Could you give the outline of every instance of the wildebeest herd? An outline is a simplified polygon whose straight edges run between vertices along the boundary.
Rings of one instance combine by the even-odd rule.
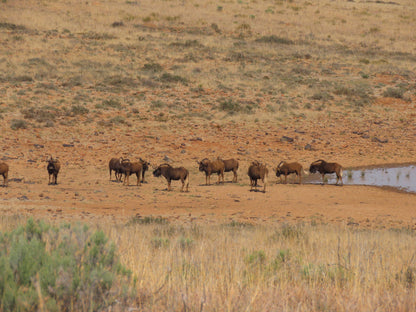
[[[135,174],[137,178],[136,186],[140,186],[145,180],[145,173],[152,164],[140,158],[139,161],[133,161],[121,157],[110,159],[108,167],[111,182],[113,170],[116,181],[120,183],[123,179],[123,184],[129,186],[129,176]],[[205,172],[205,181],[206,185],[210,185],[212,173],[218,175],[218,183],[224,183],[224,172],[233,172],[233,177],[232,182],[237,182],[238,176],[239,162],[235,159],[223,159],[219,158],[212,160],[206,158],[197,162],[200,172]],[[169,164],[165,163],[158,166],[154,166],[153,176],[157,177],[164,176],[168,184],[167,190],[171,191],[171,180],[180,180],[182,184],[181,191],[189,191],[189,171],[183,167],[173,167]],[[247,174],[248,174],[250,183],[250,190],[257,190],[258,182],[256,181],[261,180],[263,184],[263,192],[265,192],[268,181],[268,175],[269,171],[266,165],[258,161],[253,161],[249,166]],[[343,170],[341,165],[337,163],[330,163],[323,160],[318,160],[311,163],[309,170],[310,173],[320,173],[325,184],[325,174],[330,174],[335,173],[337,178],[336,185],[340,182],[343,186],[342,176]],[[302,185],[302,174],[306,173],[300,163],[296,162],[289,163],[282,160],[274,170],[276,176],[280,178],[281,183],[283,183],[282,177],[284,176],[284,183],[287,184],[287,176],[294,173],[298,178],[298,183]],[[61,166],[59,160],[51,156],[47,161],[47,169],[49,177],[49,184],[57,185],[57,179]],[[0,162],[0,173],[3,177],[3,186],[8,186],[8,177],[9,167],[5,162]]]

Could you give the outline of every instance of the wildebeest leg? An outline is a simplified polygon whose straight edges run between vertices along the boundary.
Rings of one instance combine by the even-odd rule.
[[[235,170],[233,170],[234,177],[233,178],[233,182],[235,182],[236,183],[238,178],[237,177],[237,171]]]
[[[57,174],[54,174],[53,177],[54,184],[57,185]]]
[[[51,184],[51,174],[49,174],[49,179],[48,184]]]
[[[3,177],[4,179],[3,185],[6,186],[8,186],[8,172],[4,173]]]
[[[325,184],[324,174],[322,174],[322,183]]]
[[[343,185],[342,176],[337,174],[337,179],[336,184],[337,186],[340,179],[341,181],[341,185]]]
[[[302,175],[300,171],[298,175],[297,173],[299,180],[299,184],[302,184]]]
[[[172,180],[168,179],[168,191],[171,191],[171,181]]]
[[[285,182],[283,183],[287,184],[287,174],[285,174]]]
[[[136,186],[140,186],[141,185],[140,182],[141,181],[140,178],[140,172],[136,172],[137,181]]]

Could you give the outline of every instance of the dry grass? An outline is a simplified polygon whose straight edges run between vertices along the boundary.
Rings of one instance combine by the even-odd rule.
[[[362,311],[368,310],[393,311],[409,311],[415,309],[416,264],[415,259],[415,233],[406,229],[394,230],[364,230],[352,227],[336,227],[317,223],[293,225],[259,226],[234,222],[228,224],[205,226],[170,224],[162,219],[147,218],[140,221],[133,219],[126,225],[102,226],[112,240],[116,242],[121,257],[126,266],[133,271],[137,279],[138,308],[143,311],[167,310],[172,311],[241,311],[245,310],[260,311],[276,310],[283,311]],[[2,218],[0,225],[2,231],[12,228],[16,223],[22,223],[20,218]]]

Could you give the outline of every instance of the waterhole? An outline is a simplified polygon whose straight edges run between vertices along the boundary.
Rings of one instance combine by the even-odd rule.
[[[355,169],[346,169],[343,173],[343,179],[344,185],[366,185],[384,187],[392,187],[402,191],[416,193],[416,165],[399,165],[397,166],[389,166]],[[311,174],[307,182],[312,183],[322,183],[322,178],[320,174]],[[324,176],[329,184],[335,184],[336,180],[335,174],[326,175]]]

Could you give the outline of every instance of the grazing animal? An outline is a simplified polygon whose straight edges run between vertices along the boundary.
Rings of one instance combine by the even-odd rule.
[[[224,172],[228,172],[232,171],[234,175],[232,182],[237,182],[237,177],[238,179],[237,172],[239,167],[239,163],[238,160],[231,158],[233,159],[222,160],[222,159],[218,157],[217,159],[222,161],[224,164]]]
[[[248,170],[248,174],[250,179],[250,184],[251,188],[250,191],[252,191],[254,186],[256,191],[257,189],[257,179],[261,179],[264,185],[263,191],[265,194],[267,181],[268,174],[268,170],[266,166],[257,161],[253,161]]]
[[[8,177],[9,167],[6,163],[2,162],[0,162],[0,175],[4,176],[3,177],[3,186],[8,186]]]
[[[49,176],[49,184],[53,184],[56,185],[57,183],[57,177],[61,167],[60,163],[58,159],[54,159],[53,160],[52,155],[48,161],[47,168],[47,169]],[[51,180],[51,176],[52,178],[52,183]]]
[[[121,170],[121,166],[123,162],[129,162],[129,160],[127,159],[123,159],[123,157],[119,157],[121,158],[112,158],[109,162],[109,166],[110,180],[111,182],[111,174],[113,170],[115,173],[115,177],[117,182],[120,182],[121,180],[122,175]]]
[[[174,168],[168,164],[161,164],[163,165],[159,165],[153,172],[154,177],[159,177],[162,175],[165,177],[168,183],[168,191],[171,191],[171,181],[174,180],[181,180],[182,184],[181,192],[183,192],[183,190],[186,183],[186,192],[188,192],[189,184],[189,174],[188,170],[183,167]]]
[[[299,184],[302,184],[302,173],[303,169],[302,165],[297,162],[288,163],[284,161],[281,161],[279,165],[277,166],[276,171],[276,176],[281,178],[280,179],[281,183],[282,181],[282,175],[286,176],[285,177],[285,185],[287,182],[287,177],[289,174],[296,173],[299,179]]]
[[[310,165],[310,167],[309,172],[314,173],[319,172],[322,176],[323,183],[325,182],[324,179],[324,175],[326,174],[330,174],[335,173],[337,177],[336,186],[338,183],[340,179],[341,181],[341,185],[343,185],[342,177],[343,171],[342,167],[340,164],[336,163],[329,163],[323,160],[317,160]]]
[[[144,183],[148,183],[145,180],[145,172],[148,170],[150,165],[151,165],[150,162],[148,162],[144,160],[141,158],[140,157],[140,161],[142,164],[142,181],[140,182]]]
[[[197,161],[199,165],[199,171],[204,172],[205,172],[206,178],[206,185],[210,185],[210,178],[211,174],[216,173],[218,174],[218,183],[220,183],[222,178],[223,183],[224,181],[224,175],[225,165],[223,161],[218,159],[211,161],[206,158],[199,162]]]
[[[137,181],[136,185],[139,186],[141,185],[141,176],[143,168],[143,164],[141,161],[137,162],[123,161],[125,162],[121,162],[120,173],[125,175],[124,178],[123,185],[126,185],[126,181],[127,182],[127,186],[129,186],[129,176],[136,173]]]

